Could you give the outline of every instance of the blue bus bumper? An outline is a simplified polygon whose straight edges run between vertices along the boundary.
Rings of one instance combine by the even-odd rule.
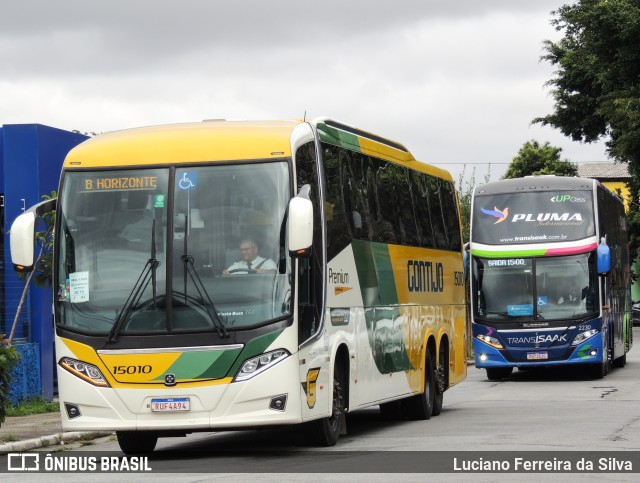
[[[516,348],[512,347],[508,349],[510,361],[505,355],[505,349],[500,350],[479,340],[475,336],[473,342],[474,346],[475,364],[476,368],[507,367],[533,367],[574,364],[591,364],[602,363],[605,354],[602,331],[598,333],[571,349],[567,346],[550,349],[539,349],[531,347],[524,348],[520,347]],[[528,360],[527,357],[540,357]],[[570,350],[570,354],[567,358],[566,355]]]

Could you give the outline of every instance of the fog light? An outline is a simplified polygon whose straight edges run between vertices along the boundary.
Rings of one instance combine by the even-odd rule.
[[[286,393],[285,395],[280,395],[272,398],[269,407],[270,409],[280,411],[284,411],[286,407],[287,397]]]
[[[69,419],[73,419],[81,416],[81,414],[80,410],[78,406],[74,404],[65,402],[64,405]]]
[[[597,349],[592,349],[589,354],[592,356],[596,356],[598,352]]]
[[[485,362],[488,359],[486,354],[483,353],[479,355],[479,359],[481,362]]]

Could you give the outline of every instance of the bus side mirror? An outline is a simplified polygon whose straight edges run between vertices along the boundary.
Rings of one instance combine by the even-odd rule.
[[[10,249],[13,266],[16,271],[29,272],[33,270],[35,262],[34,258],[35,254],[35,231],[38,219],[44,214],[55,209],[56,199],[50,199],[35,205],[25,212],[18,216],[11,226],[10,235]]]
[[[288,210],[289,223],[288,242],[290,256],[295,257],[306,257],[310,256],[313,237],[313,205],[309,198],[310,185],[303,185],[296,197],[290,200]]]
[[[597,248],[597,268],[599,274],[604,274],[610,271],[611,263],[610,249],[606,243],[604,236],[600,242]]]

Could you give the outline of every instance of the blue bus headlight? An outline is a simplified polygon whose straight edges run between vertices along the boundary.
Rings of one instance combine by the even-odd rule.
[[[237,382],[245,381],[261,373],[276,364],[290,355],[288,351],[284,349],[279,349],[269,352],[268,352],[245,361],[234,379]]]
[[[497,349],[502,349],[503,347],[499,340],[497,338],[487,335],[483,334],[479,334],[475,337],[479,340]]]
[[[110,386],[98,368],[93,365],[67,357],[62,357],[59,362],[60,366],[76,376],[96,386],[103,387],[110,387]]]
[[[578,334],[574,339],[571,344],[572,346],[576,346],[597,334],[599,331],[596,329],[592,329],[585,331]]]

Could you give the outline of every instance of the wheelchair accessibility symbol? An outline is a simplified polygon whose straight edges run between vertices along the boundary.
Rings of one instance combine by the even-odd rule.
[[[538,307],[542,307],[548,305],[548,297],[546,296],[538,296],[537,301],[537,303]]]
[[[187,190],[194,189],[197,183],[197,173],[193,172],[189,173],[185,172],[179,180],[178,183],[179,188],[183,190]]]

